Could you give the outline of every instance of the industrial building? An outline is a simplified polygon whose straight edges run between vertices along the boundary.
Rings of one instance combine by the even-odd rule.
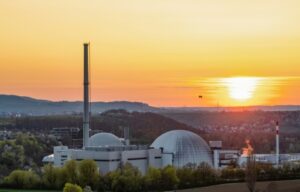
[[[182,167],[188,164],[193,164],[197,165],[204,162],[211,166],[213,165],[212,156],[212,152],[210,148],[206,142],[198,135],[189,131],[181,130],[175,130],[164,133],[160,136],[152,143],[151,147],[157,149],[161,149],[162,157],[163,155],[162,162],[162,166],[171,165],[178,167]]]
[[[66,146],[55,146],[53,155],[46,156],[42,161],[46,163],[52,163],[56,166],[63,166],[66,161],[71,159],[79,161],[85,159],[93,159],[100,168],[101,173],[106,173],[115,170],[124,164],[128,162],[135,166],[144,174],[147,170],[149,166],[158,168],[162,167],[161,161],[162,155],[161,150],[144,146],[130,145],[129,138],[129,133],[128,129],[125,129],[125,138],[121,139],[110,133],[99,133],[95,134],[91,137],[89,136],[90,128],[90,112],[89,72],[89,67],[90,61],[89,54],[90,44],[84,44],[84,97],[83,130],[83,149],[70,149]]]
[[[108,172],[116,170],[126,163],[129,163],[138,168],[144,175],[149,167],[163,168],[168,165],[178,167],[182,167],[191,164],[198,165],[203,162],[217,169],[228,166],[234,162],[241,165],[245,163],[249,154],[240,153],[240,150],[228,150],[222,149],[222,141],[213,141],[208,143],[198,135],[189,131],[181,130],[175,130],[167,132],[158,137],[150,146],[131,145],[129,138],[129,129],[124,129],[124,138],[120,138],[110,133],[96,133],[90,137],[90,121],[89,68],[89,44],[84,44],[84,102],[83,125],[83,149],[71,149],[66,146],[58,146],[54,147],[54,154],[44,157],[43,162],[48,163],[52,163],[56,166],[63,166],[67,160],[74,160],[79,161],[85,159],[91,159],[95,161],[100,168],[100,172],[104,174]],[[255,159],[260,162],[264,162],[277,165],[287,162],[296,161],[300,161],[300,154],[279,154],[279,126],[277,122],[276,149],[277,154],[254,154]]]
[[[58,139],[59,139],[70,136],[72,138],[74,137],[75,138],[77,137],[80,131],[81,130],[77,127],[64,127],[60,128],[52,128],[51,132],[49,133],[53,135]]]

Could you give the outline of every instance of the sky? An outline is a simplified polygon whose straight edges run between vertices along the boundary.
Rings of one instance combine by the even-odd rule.
[[[82,100],[83,42],[91,42],[91,75],[92,97],[93,101],[105,101],[124,100],[145,102],[155,106],[230,106],[299,104],[300,80],[300,0],[254,0],[248,1],[232,0],[110,0],[0,0],[0,94],[15,94],[53,100]]]

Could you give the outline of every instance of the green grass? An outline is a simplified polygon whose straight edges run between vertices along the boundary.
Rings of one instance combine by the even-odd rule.
[[[256,189],[260,191],[264,191],[271,182],[272,184],[272,191],[277,192],[300,192],[300,180],[287,180],[285,181],[274,181],[262,182],[258,182],[256,186],[257,186]],[[228,184],[224,184],[206,187],[190,189],[182,190],[178,190],[178,192],[250,192],[247,188],[245,183],[232,183]]]
[[[0,189],[0,192],[58,192],[60,191],[55,191],[51,190],[53,191],[49,190],[31,190],[17,189]]]

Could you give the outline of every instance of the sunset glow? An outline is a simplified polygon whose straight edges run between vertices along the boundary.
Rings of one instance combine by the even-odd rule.
[[[221,0],[217,1],[171,0],[139,0],[125,1],[115,0],[107,1],[53,0],[49,1],[29,0],[20,0],[16,1],[4,0],[0,2],[0,93],[23,95],[42,99],[59,100],[82,100],[82,43],[91,41],[91,84],[93,101],[104,101],[123,100],[144,102],[156,106],[165,106],[270,105],[286,104],[299,105],[300,101],[297,96],[300,91],[300,51],[300,1],[291,0],[281,1],[259,1]],[[203,94],[203,100],[196,99],[198,94]]]
[[[229,94],[231,98],[238,100],[246,100],[252,98],[255,93],[256,88],[259,80],[259,78],[240,77],[236,77],[232,78],[226,78],[222,80],[222,84],[223,82],[228,88]]]

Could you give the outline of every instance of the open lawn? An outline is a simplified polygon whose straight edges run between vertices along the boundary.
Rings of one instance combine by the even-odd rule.
[[[60,192],[58,191],[44,190],[30,190],[16,189],[0,189],[0,192]]]
[[[271,183],[271,187],[270,185],[271,190],[265,192],[300,192],[300,180],[288,180],[286,181],[277,181],[259,182],[256,184],[257,188],[260,192],[264,192],[268,185]],[[232,183],[230,184],[224,184],[206,187],[190,189],[183,190],[179,190],[177,191],[184,192],[250,192],[247,188],[245,183]]]

